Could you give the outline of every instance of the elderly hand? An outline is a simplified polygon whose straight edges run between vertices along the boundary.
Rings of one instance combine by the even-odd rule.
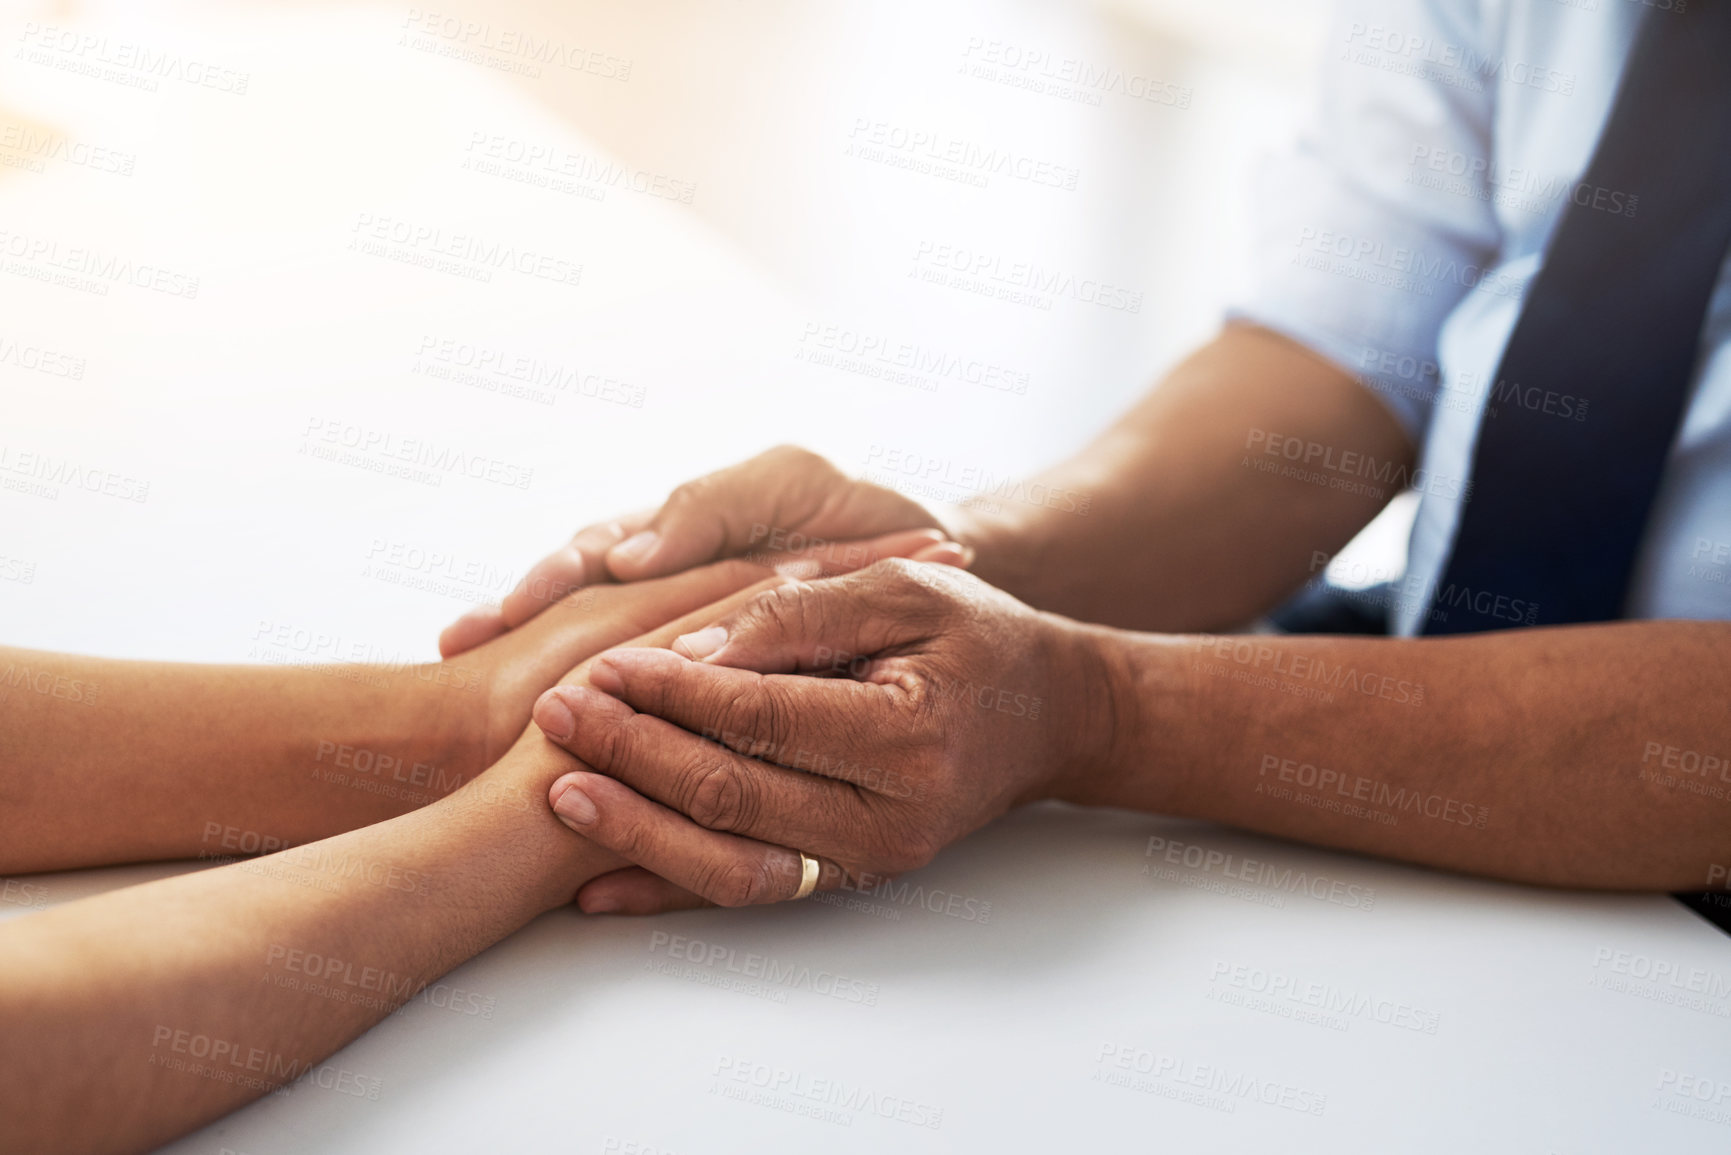
[[[702,901],[731,906],[789,899],[801,880],[797,849],[821,861],[823,887],[919,868],[943,847],[1021,803],[1058,794],[1108,761],[1113,712],[1097,629],[1035,611],[957,568],[887,560],[850,575],[766,591],[717,624],[679,638],[674,651],[612,651],[596,659],[590,688],[556,687],[537,701],[534,717],[545,733],[596,771],[569,773],[553,784],[549,799],[566,825],[642,867],[595,879],[578,897],[583,910],[647,913]]]
[[[500,606],[475,609],[447,628],[440,637],[441,654],[449,658],[513,629],[579,588],[596,584],[666,576],[708,561],[770,551],[801,553],[819,562],[832,561],[840,541],[855,541],[901,531],[929,529],[935,535],[920,559],[954,565],[968,565],[972,551],[947,539],[940,521],[918,504],[884,487],[851,479],[822,457],[785,445],[675,489],[659,510],[586,527],[562,548],[535,565]]]
[[[458,658],[412,671],[420,680],[469,693],[456,701],[471,702],[485,713],[484,724],[477,725],[460,710],[450,712],[449,722],[459,729],[450,746],[467,751],[458,761],[477,770],[491,764],[522,733],[536,699],[576,664],[779,572],[790,577],[840,574],[879,558],[902,557],[925,551],[942,538],[935,530],[912,530],[856,542],[836,543],[834,558],[824,562],[798,555],[768,552],[694,568],[672,576],[638,583],[587,588],[565,596],[524,626],[484,644]]]

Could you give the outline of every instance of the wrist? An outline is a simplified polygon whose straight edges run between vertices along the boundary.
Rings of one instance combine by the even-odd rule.
[[[486,838],[510,857],[510,865],[500,871],[538,914],[570,903],[578,889],[592,878],[627,865],[623,860],[570,830],[553,815],[548,796],[552,783],[566,773],[584,768],[578,760],[548,741],[532,723],[507,753],[448,800],[466,812],[467,821],[483,825]]]
[[[1057,640],[1050,664],[1052,675],[1049,683],[1056,703],[1050,719],[1057,739],[1047,761],[1054,769],[1042,796],[1084,804],[1100,792],[1097,783],[1108,776],[1121,757],[1116,748],[1123,721],[1116,687],[1118,659],[1111,630],[1049,614],[1039,615],[1054,628]]]
[[[404,666],[388,675],[392,680],[391,701],[400,720],[395,724],[399,733],[410,735],[414,759],[403,772],[414,786],[435,797],[446,796],[462,784],[475,779],[488,768],[489,688],[479,667],[462,665],[459,661]]]
[[[1071,657],[1061,666],[1063,682],[1074,689],[1070,715],[1074,740],[1049,796],[1081,805],[1119,806],[1164,813],[1181,813],[1187,773],[1183,736],[1191,720],[1198,716],[1195,686],[1182,644],[1177,638],[1072,622],[1068,642]]]

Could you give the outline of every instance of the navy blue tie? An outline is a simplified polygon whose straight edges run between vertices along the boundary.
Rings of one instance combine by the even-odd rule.
[[[1443,634],[1618,619],[1622,614],[1633,565],[1688,395],[1707,307],[1731,241],[1731,0],[1703,0],[1682,11],[1649,9],[1627,63],[1612,110],[1581,184],[1575,188],[1510,338],[1482,419],[1472,471],[1472,491],[1421,633]]]

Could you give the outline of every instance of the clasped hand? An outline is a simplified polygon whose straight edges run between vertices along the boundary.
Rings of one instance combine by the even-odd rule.
[[[538,699],[533,717],[545,734],[589,767],[560,777],[548,799],[565,824],[636,865],[592,880],[577,899],[587,912],[647,913],[704,903],[734,906],[786,900],[800,887],[800,851],[821,863],[820,888],[857,885],[925,865],[941,848],[1022,803],[1065,793],[1067,782],[1106,759],[1112,703],[1087,627],[1030,608],[958,568],[970,558],[966,547],[944,540],[860,570],[766,590],[732,615],[678,639],[672,650],[620,649],[601,655],[590,668],[589,687],[557,686]],[[778,451],[681,491],[649,524],[660,549],[684,562],[708,561],[749,536],[742,527],[776,525],[797,534],[848,536],[933,522],[927,514],[886,490],[845,479],[820,459]],[[610,559],[573,547],[538,567],[541,577],[563,564],[563,577],[598,574]],[[808,516],[789,517],[789,493],[797,494]],[[593,528],[577,536],[607,540]]]

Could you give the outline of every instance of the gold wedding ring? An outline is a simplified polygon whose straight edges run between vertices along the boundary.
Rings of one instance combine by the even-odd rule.
[[[800,886],[791,899],[796,900],[804,899],[815,891],[819,879],[820,867],[818,860],[802,852],[797,852],[801,861],[802,874]]]

